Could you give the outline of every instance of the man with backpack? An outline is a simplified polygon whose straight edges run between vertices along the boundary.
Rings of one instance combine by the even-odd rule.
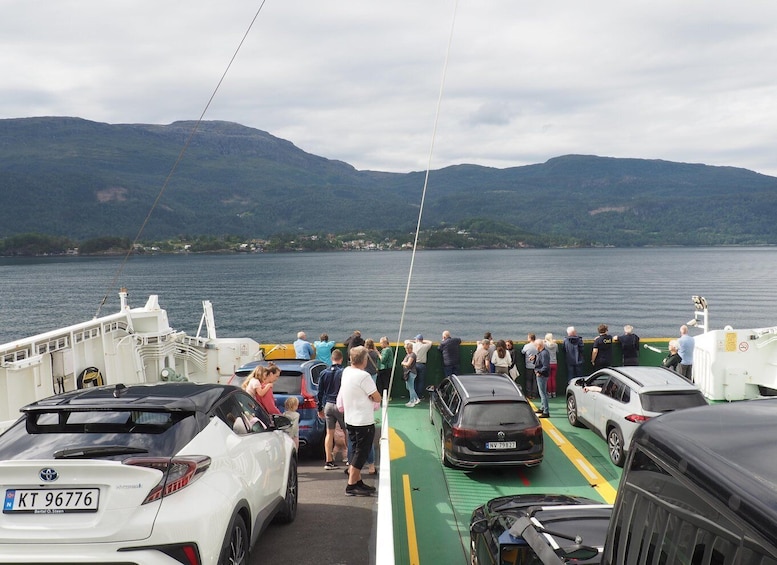
[[[340,350],[336,349],[331,352],[332,365],[320,373],[317,399],[319,416],[326,421],[326,434],[324,444],[326,457],[325,470],[334,470],[338,468],[334,460],[333,452],[335,443],[335,431],[338,424],[347,437],[347,432],[343,413],[339,411],[336,405],[337,398],[340,388],[343,369],[343,356]]]

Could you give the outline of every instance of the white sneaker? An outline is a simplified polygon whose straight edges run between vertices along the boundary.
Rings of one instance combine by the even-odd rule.
[[[413,401],[410,401],[404,405],[407,407],[414,407],[416,405]]]
[[[417,405],[421,403],[420,397],[419,399],[414,400],[414,405]]]

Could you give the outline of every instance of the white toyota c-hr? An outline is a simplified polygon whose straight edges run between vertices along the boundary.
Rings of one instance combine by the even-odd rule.
[[[0,437],[0,487],[4,496],[3,513],[0,517],[0,562],[27,563],[218,564],[247,564],[250,548],[269,521],[292,522],[297,510],[297,456],[293,440],[284,430],[291,424],[283,415],[270,417],[254,399],[240,389],[226,384],[163,383],[150,385],[110,386],[77,390],[43,400],[22,408],[23,416]]]

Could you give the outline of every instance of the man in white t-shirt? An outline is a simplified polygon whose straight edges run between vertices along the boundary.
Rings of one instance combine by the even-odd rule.
[[[416,378],[414,384],[415,391],[419,399],[425,398],[425,379],[427,360],[427,355],[432,345],[432,340],[425,340],[421,334],[414,337],[414,341],[410,340],[405,340],[405,344],[409,343],[413,343],[413,351],[416,355]]]
[[[375,487],[366,485],[361,479],[361,470],[366,462],[373,443],[375,434],[374,403],[380,402],[381,397],[373,380],[368,372],[364,370],[368,361],[368,350],[363,346],[358,346],[350,349],[350,366],[343,370],[341,381],[340,392],[349,438],[353,447],[353,456],[350,462],[348,484],[346,488],[346,495],[370,496],[376,491]]]

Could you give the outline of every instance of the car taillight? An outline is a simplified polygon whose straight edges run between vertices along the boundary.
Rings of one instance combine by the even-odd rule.
[[[543,430],[541,425],[533,428],[526,428],[523,432],[528,436],[540,436],[540,438],[543,434]]]
[[[452,436],[455,438],[467,439],[476,437],[478,434],[477,430],[471,429],[455,427],[452,427],[451,430]]]
[[[627,419],[625,420],[636,423],[641,423],[649,420],[651,418],[648,416],[637,414],[630,414],[624,418]]]
[[[311,394],[307,389],[307,383],[303,375],[301,385],[301,394],[303,397],[303,401],[301,404],[300,408],[305,409],[313,409],[317,410],[318,406],[316,397]]]
[[[315,398],[311,396],[303,396],[303,401],[299,408],[306,409],[312,409],[317,410],[317,402]]]
[[[188,486],[198,478],[210,467],[211,459],[206,456],[191,456],[187,457],[163,458],[142,457],[125,459],[124,464],[151,468],[160,470],[163,474],[158,484],[153,487],[142,504],[152,502],[179,491]]]

